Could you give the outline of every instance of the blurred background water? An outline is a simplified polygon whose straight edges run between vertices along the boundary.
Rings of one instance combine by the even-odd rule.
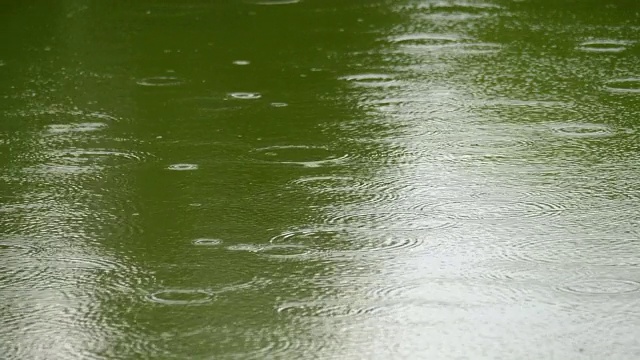
[[[63,0],[44,3],[7,1],[0,12],[0,309],[0,352],[2,359],[419,359],[636,359],[640,357],[640,208],[640,3],[630,0],[487,0],[477,1],[395,0],[260,0],[99,2],[87,0]]]

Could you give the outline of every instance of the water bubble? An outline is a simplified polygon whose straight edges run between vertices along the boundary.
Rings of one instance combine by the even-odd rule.
[[[262,97],[262,95],[258,93],[250,92],[236,92],[232,93],[227,94],[232,98],[239,99],[247,100],[254,99],[258,99]]]
[[[152,87],[169,87],[182,85],[185,81],[183,79],[173,76],[157,76],[155,77],[150,77],[139,80],[136,83],[141,86]]]
[[[165,289],[153,293],[148,296],[147,299],[153,302],[168,305],[199,305],[208,303],[214,300],[214,294],[206,290],[196,289]]]
[[[193,240],[193,244],[195,245],[202,246],[216,246],[220,245],[224,242],[223,241],[219,239],[207,238],[201,238]]]
[[[173,164],[167,167],[168,170],[181,171],[186,171],[197,170],[199,165],[195,164],[180,163],[178,164]]]
[[[610,91],[616,93],[627,93],[640,94],[640,78],[627,78],[623,79],[613,80],[605,83],[605,88]]]

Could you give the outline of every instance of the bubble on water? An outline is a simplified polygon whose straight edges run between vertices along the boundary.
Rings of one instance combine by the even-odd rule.
[[[251,92],[235,92],[227,94],[231,97],[237,99],[249,100],[252,99],[258,99],[262,97],[263,96],[259,93]]]
[[[141,86],[150,87],[169,87],[178,86],[184,84],[185,82],[184,80],[178,77],[172,76],[156,76],[154,77],[149,77],[138,80],[136,83]]]
[[[199,169],[197,164],[179,163],[180,164],[173,164],[167,167],[168,170],[181,171],[188,171],[195,170]]]

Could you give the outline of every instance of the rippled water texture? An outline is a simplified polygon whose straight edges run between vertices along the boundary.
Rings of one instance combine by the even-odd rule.
[[[0,359],[640,359],[640,350],[640,19],[635,1],[481,0],[231,0],[221,1],[35,2],[10,0],[0,13],[0,296]]]

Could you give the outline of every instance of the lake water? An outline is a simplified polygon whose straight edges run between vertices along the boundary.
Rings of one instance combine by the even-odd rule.
[[[109,2],[66,0],[46,3],[8,1],[0,13],[0,269],[0,358],[10,359],[639,359],[640,349],[640,4],[632,0],[484,0],[480,1],[396,0],[257,0]]]

